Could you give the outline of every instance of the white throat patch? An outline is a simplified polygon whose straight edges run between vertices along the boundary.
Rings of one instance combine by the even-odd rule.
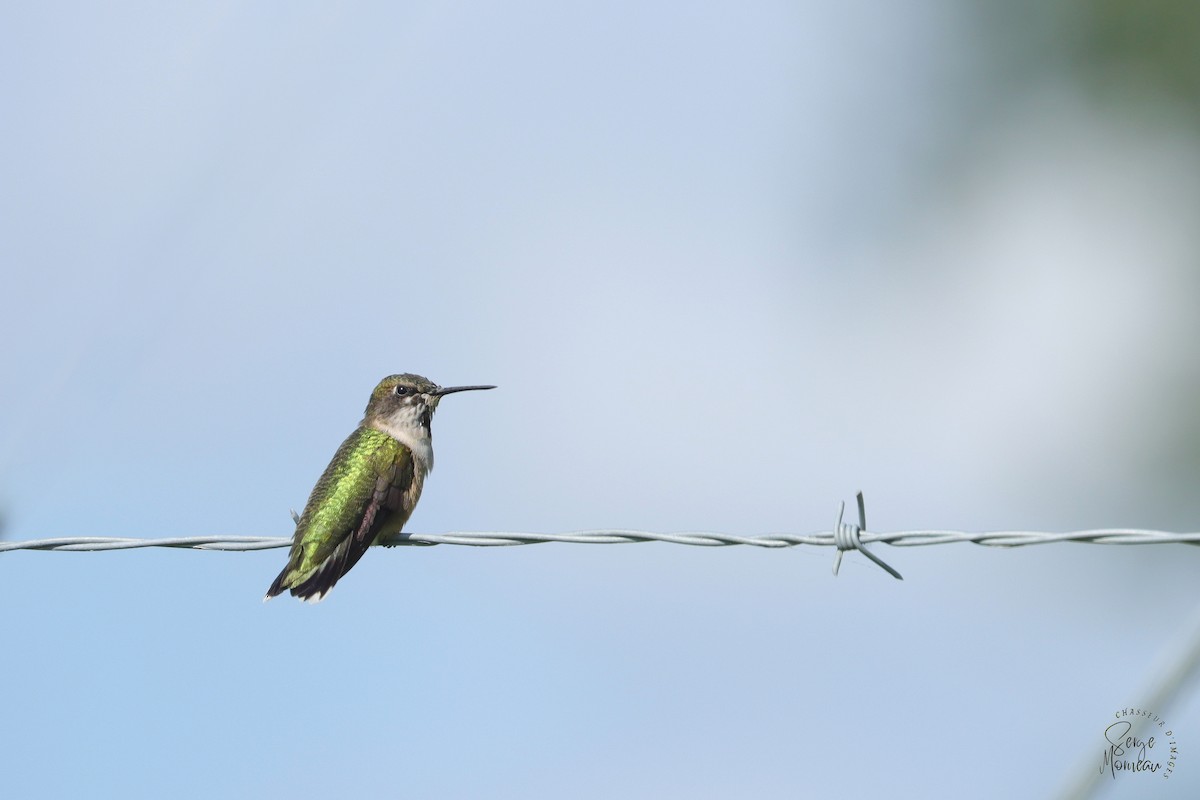
[[[410,410],[402,410],[389,418],[374,420],[369,424],[376,429],[387,434],[409,448],[413,455],[416,467],[426,474],[432,469],[434,460],[431,439]]]

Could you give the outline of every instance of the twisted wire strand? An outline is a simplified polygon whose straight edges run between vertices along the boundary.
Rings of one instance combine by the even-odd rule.
[[[379,541],[382,546],[429,546],[442,544],[473,546],[512,546],[554,542],[588,544],[617,544],[655,541],[697,546],[729,546],[740,545],[770,548],[786,548],[804,545],[821,547],[838,546],[832,531],[807,534],[774,533],[758,536],[744,536],[713,532],[687,532],[671,533],[618,529],[602,529],[559,533],[506,532],[451,532],[442,534],[400,533]],[[920,530],[877,533],[862,531],[857,535],[862,544],[883,543],[899,547],[925,546],[955,543],[971,543],[983,546],[1005,548],[1062,542],[1074,542],[1111,545],[1200,544],[1200,532],[1173,532],[1154,530],[1121,528],[1085,530],[1069,532],[1001,531],[969,532],[945,530]],[[169,548],[228,551],[252,551],[290,547],[291,537],[205,535],[148,539],[116,537],[69,537],[6,542],[0,541],[0,553],[24,550],[66,551],[93,551],[164,547]]]
[[[1152,544],[1179,543],[1200,544],[1200,533],[1172,533],[1163,531],[1130,529],[1104,529],[1059,533],[1028,531],[998,531],[975,533],[955,531],[907,531],[887,533],[871,533],[866,530],[865,502],[860,491],[857,496],[858,524],[843,521],[845,503],[841,503],[833,530],[806,535],[779,533],[756,536],[742,536],[711,532],[661,533],[635,530],[607,529],[548,534],[517,532],[455,532],[444,534],[397,533],[375,542],[384,546],[449,544],[471,546],[512,546],[551,542],[597,544],[616,544],[654,541],[697,546],[724,546],[741,545],[771,548],[787,548],[801,545],[832,546],[838,549],[832,572],[837,575],[845,552],[855,549],[899,581],[902,575],[864,545],[881,542],[899,546],[919,546],[964,542],[994,547],[1010,547],[1066,541],[1100,544]],[[161,547],[207,550],[246,551],[289,547],[292,538],[251,536],[235,537],[197,536],[150,539],[111,537],[75,537],[0,543],[0,553],[21,550],[90,551]],[[293,518],[298,525],[299,519],[293,510]]]

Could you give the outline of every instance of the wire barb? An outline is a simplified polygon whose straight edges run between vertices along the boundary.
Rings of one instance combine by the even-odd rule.
[[[833,542],[837,549],[833,570],[834,577],[838,575],[844,553],[848,550],[857,550],[861,552],[877,565],[899,580],[903,580],[902,575],[866,548],[861,541],[860,533],[866,532],[865,503],[863,494],[860,490],[857,494],[857,501],[859,516],[859,525],[843,522],[845,504],[843,500],[840,504],[837,519],[833,529]]]

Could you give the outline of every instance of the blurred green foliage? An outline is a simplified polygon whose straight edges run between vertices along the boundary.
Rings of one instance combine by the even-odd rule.
[[[1200,124],[1200,3],[1189,0],[1067,0],[1061,20],[1065,26],[1074,68],[1084,86],[1109,98],[1124,102],[1141,98],[1168,102],[1191,113],[1193,125]]]

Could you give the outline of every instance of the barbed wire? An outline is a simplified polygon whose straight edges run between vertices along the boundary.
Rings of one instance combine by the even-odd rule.
[[[789,548],[803,545],[838,548],[833,572],[837,573],[844,552],[856,549],[899,580],[902,576],[866,548],[866,544],[883,543],[901,548],[966,542],[983,546],[1006,548],[1062,542],[1116,545],[1179,544],[1200,545],[1200,532],[1177,533],[1164,531],[1126,528],[1082,530],[1073,532],[1005,531],[970,532],[946,530],[919,530],[871,533],[866,529],[864,500],[858,493],[859,524],[843,522],[844,502],[832,530],[803,535],[784,533],[744,536],[713,532],[689,532],[667,533],[620,529],[604,529],[557,533],[497,532],[456,532],[433,534],[403,532],[379,539],[378,546],[432,546],[436,545],[491,546],[513,546],[543,543],[615,544],[657,542],[697,546],[750,546],[768,548]],[[252,551],[291,547],[291,537],[209,535],[150,539],[115,537],[72,537],[6,542],[0,540],[0,553],[22,550],[64,551],[98,551],[149,548],[169,548],[226,551]]]

